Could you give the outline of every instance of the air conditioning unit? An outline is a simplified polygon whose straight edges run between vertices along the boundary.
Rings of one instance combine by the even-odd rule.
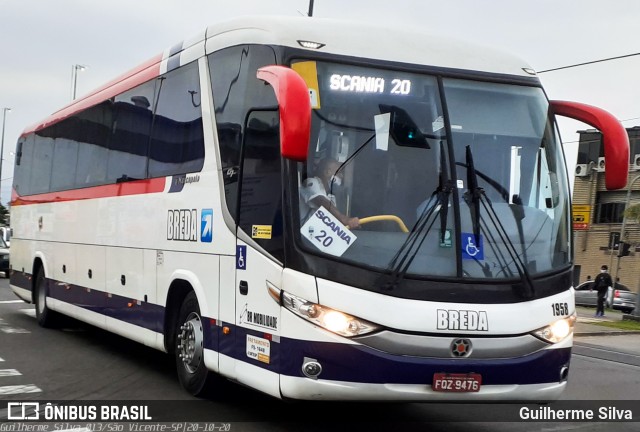
[[[635,154],[631,165],[630,168],[632,171],[636,171],[640,170],[640,154]]]
[[[599,172],[604,172],[605,170],[605,158],[603,157],[599,157],[598,160],[598,162],[595,168],[596,171]]]
[[[591,170],[590,169],[589,164],[577,164],[576,167],[575,172],[575,176],[578,177],[585,177],[589,175]]]

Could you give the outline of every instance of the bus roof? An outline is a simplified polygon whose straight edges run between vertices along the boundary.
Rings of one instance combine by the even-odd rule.
[[[419,28],[407,26],[393,28],[387,25],[311,17],[255,16],[245,16],[212,25],[192,38],[172,46],[153,58],[102,86],[91,93],[74,101],[42,121],[28,127],[23,131],[22,136],[46,127],[160,75],[162,71],[162,64],[169,58],[201,43],[206,39],[206,52],[209,53],[225,47],[249,43],[254,43],[284,46],[316,52],[330,53],[339,55],[445,68],[524,77],[533,77],[525,69],[531,70],[528,64],[516,56],[468,42],[428,33]],[[299,41],[308,41],[323,44],[321,49],[304,48]]]
[[[531,77],[523,68],[531,69],[529,65],[516,56],[495,49],[456,39],[429,33],[423,29],[409,26],[393,27],[388,25],[313,17],[259,16],[247,16],[212,25],[207,30],[208,45],[207,51],[241,43],[261,43],[286,46],[304,49],[297,41],[309,41],[324,44],[320,50],[309,49],[310,51],[332,53],[341,55],[447,68],[478,71],[492,73]]]

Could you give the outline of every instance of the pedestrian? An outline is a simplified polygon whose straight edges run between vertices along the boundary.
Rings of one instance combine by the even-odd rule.
[[[595,277],[593,287],[597,292],[597,307],[595,317],[604,317],[604,306],[609,287],[612,285],[612,278],[608,273],[608,269],[607,265],[602,265],[601,268],[600,273]]]

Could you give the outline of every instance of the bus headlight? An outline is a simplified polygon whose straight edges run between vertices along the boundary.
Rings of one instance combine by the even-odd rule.
[[[532,332],[533,335],[547,342],[557,343],[563,340],[571,334],[576,320],[576,313],[566,318],[558,320],[551,324]]]
[[[359,336],[376,331],[381,327],[370,322],[328,307],[310,302],[304,299],[282,291],[282,302],[284,307],[299,316],[317,325],[342,336],[349,337]]]

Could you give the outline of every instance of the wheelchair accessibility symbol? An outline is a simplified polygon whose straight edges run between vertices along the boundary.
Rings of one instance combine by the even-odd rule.
[[[479,236],[479,240],[476,245],[476,240],[473,233],[461,233],[462,255],[462,259],[484,260],[483,243],[482,236]]]

